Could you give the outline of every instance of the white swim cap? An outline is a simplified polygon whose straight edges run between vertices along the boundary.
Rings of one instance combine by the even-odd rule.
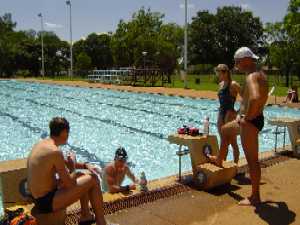
[[[256,59],[256,60],[260,58],[252,52],[250,48],[246,47],[242,47],[240,48],[236,51],[234,55],[234,59],[250,58]]]

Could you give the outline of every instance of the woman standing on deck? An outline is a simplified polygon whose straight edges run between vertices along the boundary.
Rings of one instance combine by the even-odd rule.
[[[240,94],[240,85],[236,82],[231,80],[231,74],[227,65],[223,64],[219,64],[215,70],[219,80],[219,87],[218,96],[220,104],[217,123],[220,138],[222,141],[222,131],[221,129],[223,125],[235,119],[237,114],[234,109],[234,105],[238,94]],[[233,149],[234,162],[238,164],[239,156],[239,149],[237,143],[237,136],[233,136],[230,141],[230,143]],[[228,148],[226,155],[227,156],[228,152]]]

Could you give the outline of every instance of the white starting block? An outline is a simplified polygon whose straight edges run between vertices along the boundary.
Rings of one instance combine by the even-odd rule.
[[[270,123],[268,124],[275,125],[277,130],[278,128],[279,127],[287,127],[288,129],[290,139],[294,156],[296,157],[300,157],[300,119],[291,118],[279,117],[277,118],[271,118],[268,122]],[[275,140],[275,144],[277,141],[277,135],[276,133]]]
[[[217,155],[219,150],[218,143],[216,136],[212,135],[197,136],[193,136],[181,134],[173,134],[168,137],[168,140],[170,143],[187,146],[189,148],[193,173],[193,179],[195,184],[200,188],[205,190],[224,184],[229,183],[236,174],[237,172],[237,167],[235,163],[229,162],[223,162],[223,168],[218,167],[213,164],[209,162],[209,160],[206,155],[209,154],[213,156]]]

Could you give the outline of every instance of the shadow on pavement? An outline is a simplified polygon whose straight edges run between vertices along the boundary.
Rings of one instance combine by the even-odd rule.
[[[284,202],[280,202],[266,201],[256,206],[255,213],[259,215],[259,217],[265,221],[270,225],[286,225],[290,224],[295,221],[296,214],[288,208],[287,204]]]

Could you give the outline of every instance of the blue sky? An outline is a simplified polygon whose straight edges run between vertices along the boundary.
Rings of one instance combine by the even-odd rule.
[[[133,13],[143,6],[150,7],[152,11],[158,11],[164,13],[166,22],[175,22],[182,25],[184,21],[184,11],[183,6],[184,0],[92,0],[72,0],[73,32],[73,39],[77,40],[93,32],[100,32],[115,31],[115,30],[120,19],[129,20]],[[0,0],[0,16],[9,11],[13,16],[13,20],[17,22],[17,29],[31,29],[40,30],[40,21],[37,15],[41,12],[44,15],[45,29],[54,31],[61,38],[67,40],[69,39],[68,11],[64,0]],[[189,4],[189,20],[200,10],[208,10],[215,13],[217,7],[228,5],[237,5],[252,11],[255,16],[259,16],[263,22],[270,22],[281,21],[286,13],[289,0],[222,0],[188,0]]]

